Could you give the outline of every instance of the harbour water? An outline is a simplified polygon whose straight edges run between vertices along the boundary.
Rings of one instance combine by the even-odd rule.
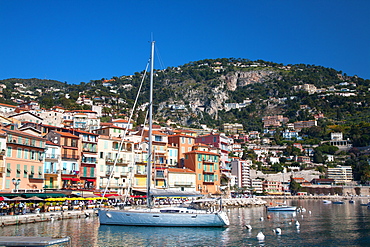
[[[370,209],[360,205],[361,201],[357,200],[353,205],[347,201],[343,204],[323,204],[321,200],[291,200],[289,204],[305,208],[306,212],[267,212],[264,207],[242,208],[229,208],[230,226],[227,228],[180,228],[146,227],[106,226],[99,226],[98,217],[94,217],[35,223],[0,228],[1,236],[70,236],[72,240],[72,246],[369,246],[370,240]],[[260,242],[256,237],[259,232],[263,232],[266,238]],[[281,228],[281,235],[273,233],[276,228]],[[251,225],[253,229],[249,230],[244,225]],[[297,220],[300,227],[295,226]]]

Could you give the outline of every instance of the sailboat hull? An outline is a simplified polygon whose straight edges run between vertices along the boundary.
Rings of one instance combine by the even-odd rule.
[[[229,222],[227,216],[224,212],[204,213],[205,212],[199,213],[194,212],[192,213],[164,213],[157,211],[136,211],[114,210],[99,210],[98,212],[100,224],[105,225],[114,225],[137,226],[148,226],[171,227],[224,227],[229,225]]]

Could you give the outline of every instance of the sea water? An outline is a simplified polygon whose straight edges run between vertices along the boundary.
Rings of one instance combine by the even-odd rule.
[[[72,246],[370,246],[370,208],[360,205],[362,201],[358,200],[352,205],[347,201],[343,204],[325,204],[320,200],[291,200],[289,204],[304,208],[303,212],[267,212],[264,207],[242,208],[230,208],[228,213],[230,218],[230,226],[226,228],[154,227],[136,227],[99,225],[99,219],[95,217],[48,222],[44,222],[15,226],[7,226],[0,229],[0,236],[48,236],[59,237],[70,236],[72,240]],[[264,240],[258,240],[257,235],[260,231],[265,235]],[[281,228],[281,234],[276,233],[277,228]],[[250,225],[252,229],[248,229],[245,225]]]

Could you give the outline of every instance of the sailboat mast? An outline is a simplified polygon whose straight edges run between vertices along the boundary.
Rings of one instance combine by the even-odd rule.
[[[151,208],[151,195],[150,191],[151,185],[152,165],[152,159],[153,161],[152,153],[153,155],[152,144],[152,128],[153,122],[152,124],[153,106],[153,89],[154,59],[154,49],[155,41],[151,41],[151,49],[150,70],[150,88],[149,109],[149,140],[148,151],[147,172],[147,207]]]

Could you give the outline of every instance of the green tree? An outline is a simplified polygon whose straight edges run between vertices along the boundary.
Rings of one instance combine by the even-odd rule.
[[[299,191],[301,187],[301,185],[294,180],[292,175],[291,177],[290,175],[290,180],[289,189],[292,195],[296,195]]]

